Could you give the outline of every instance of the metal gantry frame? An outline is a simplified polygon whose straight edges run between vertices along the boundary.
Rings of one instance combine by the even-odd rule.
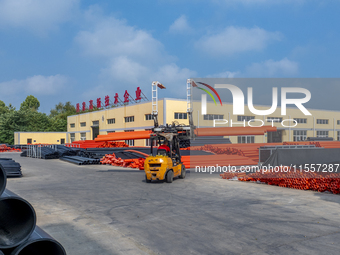
[[[66,145],[68,146],[61,144],[49,144],[51,145],[43,144],[39,144],[37,145],[28,145],[26,146],[27,150],[27,157],[36,158],[42,158],[42,153],[41,151],[42,147],[47,147],[51,148],[56,151],[58,150],[58,146],[62,146],[76,148],[80,148],[80,146],[79,144],[71,145]]]
[[[156,115],[157,117],[158,113],[158,93],[157,86],[159,82],[158,81],[154,81],[153,83],[152,81],[152,115]]]
[[[188,113],[192,113],[193,109],[192,108],[192,83],[191,85],[192,80],[191,79],[187,79],[187,111]]]

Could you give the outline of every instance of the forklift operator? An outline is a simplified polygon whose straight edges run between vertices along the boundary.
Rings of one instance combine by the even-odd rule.
[[[166,139],[163,144],[158,147],[158,151],[159,149],[163,149],[167,151],[165,152],[170,152],[170,147],[168,146],[168,142]]]

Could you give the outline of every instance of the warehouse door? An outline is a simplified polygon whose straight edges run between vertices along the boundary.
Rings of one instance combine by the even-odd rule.
[[[99,126],[92,126],[92,139],[94,140],[99,134]]]
[[[282,130],[278,130],[275,132],[268,132],[267,134],[268,140],[267,138],[268,143],[281,143],[282,141]]]

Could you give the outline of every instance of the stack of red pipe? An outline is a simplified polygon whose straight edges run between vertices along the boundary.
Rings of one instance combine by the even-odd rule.
[[[109,164],[115,166],[126,167],[133,168],[137,168],[140,170],[144,170],[144,163],[145,159],[148,155],[144,153],[138,151],[132,150],[127,150],[123,152],[130,152],[134,153],[134,155],[138,154],[141,156],[139,157],[127,159],[117,158],[115,154],[114,153],[110,154],[106,154],[101,160],[101,164]]]
[[[213,167],[221,166],[219,167],[228,166],[234,166],[253,165],[257,165],[257,162],[254,161],[246,157],[238,155],[230,155],[222,154],[220,155],[198,155],[186,156],[182,156],[182,161],[184,164],[186,168],[204,167],[215,166]]]
[[[244,144],[215,144],[211,145],[199,146],[191,147],[191,150],[201,150],[210,151],[217,154],[236,155],[244,156],[245,157],[251,160],[258,162],[259,158],[259,148],[262,146],[269,146],[282,145],[282,143],[248,143]]]
[[[243,173],[224,173],[220,175],[223,179],[231,179],[236,175],[240,181],[258,181],[272,185],[283,187],[305,190],[311,190],[321,192],[328,191],[336,194],[340,194],[340,174],[336,173],[327,173],[325,174],[291,170],[287,171],[289,172],[281,171],[279,173],[267,172],[260,172],[253,173],[246,175]]]
[[[115,141],[120,140],[129,140],[142,139],[146,139],[150,138],[150,133],[151,135],[152,131],[134,131],[132,132],[116,132],[110,133],[106,135],[98,135],[95,139],[96,142]]]
[[[79,144],[80,148],[85,148],[83,149],[90,148],[97,148],[97,147],[102,145],[104,143],[102,142],[98,142],[91,140],[81,140],[79,141],[75,141],[71,144]]]
[[[224,127],[204,128],[197,128],[195,131],[196,136],[235,136],[254,135],[263,135],[268,132],[273,132],[277,131],[277,127],[267,126],[264,126],[260,127]]]
[[[0,144],[0,152],[21,152],[21,149],[16,149],[9,147],[4,144]]]
[[[103,143],[96,148],[109,148],[124,147],[129,147],[129,145],[124,142],[109,142],[107,141]]]

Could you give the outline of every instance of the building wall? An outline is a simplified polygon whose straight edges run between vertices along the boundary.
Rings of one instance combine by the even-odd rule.
[[[144,102],[146,103],[133,104],[94,112],[81,114],[68,117],[67,143],[71,141],[71,134],[74,134],[75,140],[81,140],[81,132],[87,140],[91,140],[93,135],[93,131],[91,127],[94,121],[99,121],[99,134],[106,134],[113,131],[118,132],[123,132],[126,130],[131,130],[138,131],[152,128],[154,124],[153,120],[146,120],[144,115],[152,113],[152,102]],[[340,111],[335,111],[317,110],[307,109],[311,112],[312,116],[306,116],[297,108],[287,108],[287,112],[285,116],[281,116],[281,109],[279,106],[274,113],[268,116],[260,116],[252,114],[246,104],[244,116],[250,116],[256,119],[264,121],[265,125],[273,125],[282,131],[282,141],[294,141],[294,131],[304,131],[307,137],[316,137],[318,131],[328,131],[328,136],[338,140],[338,130],[340,133],[340,126],[337,121],[340,123]],[[186,100],[174,99],[166,98],[158,101],[158,116],[159,124],[162,125],[166,123],[171,124],[174,120],[181,124],[189,124],[188,119],[175,119],[175,113],[186,113],[187,105]],[[233,109],[232,104],[223,104],[223,106],[208,102],[207,107],[207,113],[214,115],[222,115],[224,119],[229,122],[222,125],[215,125],[220,127],[224,126],[226,127],[231,126],[231,120],[234,126],[244,126],[238,120],[238,115],[233,115]],[[206,120],[201,113],[201,109],[200,102],[193,102],[193,114],[194,124],[198,127],[213,127],[213,120]],[[298,118],[306,119],[306,123],[298,123],[296,127],[286,127],[282,126],[281,122],[271,122],[267,121],[267,117],[278,117],[284,120]],[[254,142],[258,143],[269,142],[268,134],[263,135],[254,136]],[[135,140],[135,146],[145,146],[145,140]],[[317,119],[324,119],[328,120],[328,124],[317,124]],[[134,116],[134,122],[125,122],[124,118],[130,116]],[[255,106],[256,109],[261,110],[269,109],[269,106]],[[239,138],[237,137],[229,137],[233,143],[237,143]],[[116,119],[114,124],[108,124],[107,120],[112,118]],[[254,122],[249,123],[254,126],[262,124],[258,121]],[[79,125],[83,122],[87,123],[84,128]],[[288,125],[290,124],[287,120],[284,124]],[[247,120],[245,125],[249,126]],[[74,127],[70,126],[74,123]]]
[[[279,106],[274,113],[267,116],[263,116],[255,115],[249,111],[247,105],[245,105],[245,112],[244,116],[251,116],[263,121],[265,125],[272,125],[277,126],[278,130],[282,130],[282,137],[283,141],[294,141],[294,131],[306,131],[306,137],[315,137],[318,135],[318,131],[324,131],[328,132],[328,137],[333,137],[335,141],[338,140],[338,132],[340,132],[340,112],[338,111],[321,110],[307,109],[312,115],[308,116],[304,115],[298,108],[287,108],[286,116],[281,116],[281,109]],[[223,118],[229,122],[225,124],[217,124],[216,127],[243,126],[243,123],[238,122],[238,115],[233,115],[233,109],[232,104],[223,104],[223,106],[218,105],[208,102],[207,105],[207,114],[219,115],[223,115]],[[194,108],[193,116],[194,122],[197,127],[213,127],[213,120],[204,120],[204,117],[201,113],[201,109],[200,102],[193,102],[193,110]],[[268,117],[282,118],[283,120],[293,119],[295,118],[306,119],[306,123],[299,123],[294,127],[285,127],[279,122],[273,122],[267,121]],[[266,134],[263,136],[255,136],[255,143],[267,142],[268,135]],[[265,110],[271,108],[268,106],[254,106],[258,110]],[[328,124],[318,124],[317,119],[328,120]],[[290,126],[294,125],[294,122],[285,121],[283,125]],[[238,139],[237,137],[230,137],[230,139],[233,143],[237,143]],[[259,121],[253,122],[255,123],[250,122],[251,125],[262,125]],[[246,126],[248,126],[248,122],[246,120]]]
[[[48,144],[61,144],[61,139],[64,139],[66,144],[67,133],[65,132],[15,132],[14,135],[14,144],[16,145],[20,145],[27,144],[27,139],[32,139],[32,143],[35,144],[41,143]]]
[[[144,103],[139,103],[92,112],[71,116],[68,117],[67,136],[67,141],[71,143],[71,135],[74,134],[75,140],[81,140],[81,134],[88,140],[92,140],[93,136],[93,130],[91,126],[93,126],[93,121],[99,121],[99,134],[104,135],[110,132],[123,132],[127,130],[142,131],[153,128],[154,126],[154,119],[146,120],[146,115],[152,112],[152,102],[146,102]],[[170,99],[163,99],[158,101],[158,120],[159,124],[170,123],[175,120],[181,123],[189,124],[187,119],[175,119],[175,112],[186,113],[186,100]],[[135,140],[135,146],[146,146],[146,141],[144,140]],[[124,117],[128,117],[133,116],[135,120],[132,122],[126,122]],[[108,119],[112,119],[116,119],[114,124],[108,124]],[[86,127],[81,127],[81,123],[86,122]]]

